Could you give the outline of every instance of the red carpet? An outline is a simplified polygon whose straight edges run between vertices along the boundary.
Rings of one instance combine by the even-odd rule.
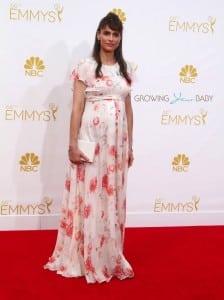
[[[122,281],[114,279],[109,283],[97,284],[87,284],[83,278],[77,279],[64,278],[51,271],[45,270],[41,267],[47,260],[53,249],[57,232],[52,230],[40,231],[0,231],[1,246],[0,251],[1,262],[0,283],[0,300],[29,299],[33,300],[58,299],[76,299],[81,300],[85,299],[120,300],[137,299],[158,300],[224,300],[224,226],[202,227],[143,228],[126,228],[125,254],[135,270],[135,278]]]

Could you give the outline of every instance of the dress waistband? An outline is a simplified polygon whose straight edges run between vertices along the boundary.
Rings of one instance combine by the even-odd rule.
[[[90,102],[103,101],[123,101],[123,100],[120,96],[114,95],[101,95],[97,96],[87,96],[86,98],[86,102]]]

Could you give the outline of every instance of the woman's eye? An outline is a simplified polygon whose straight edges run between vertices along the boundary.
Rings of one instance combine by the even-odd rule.
[[[105,36],[112,35],[110,34],[112,33],[108,31],[104,31],[103,33]],[[114,32],[114,33],[111,34],[114,36],[115,37],[119,37],[119,33],[118,32]]]

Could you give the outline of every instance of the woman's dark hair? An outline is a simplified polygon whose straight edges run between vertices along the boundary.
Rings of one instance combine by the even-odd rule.
[[[122,39],[123,25],[121,21],[118,16],[114,13],[110,12],[103,18],[101,20],[99,24],[96,32],[95,41],[92,53],[93,58],[94,58],[97,63],[97,66],[95,72],[96,78],[100,78],[102,74],[101,70],[102,64],[100,57],[100,44],[97,38],[97,33],[98,33],[104,28],[107,26],[112,30],[120,32],[121,38],[118,48],[115,51],[115,58],[119,65],[121,75],[126,79],[129,84],[131,84],[131,79],[127,71],[127,64],[124,59],[123,57],[122,50]]]

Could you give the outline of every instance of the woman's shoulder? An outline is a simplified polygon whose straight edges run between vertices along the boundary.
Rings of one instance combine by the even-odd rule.
[[[132,74],[133,73],[135,72],[137,68],[137,64],[135,62],[128,60],[126,61],[127,65],[127,69],[128,73]]]
[[[135,81],[136,76],[137,64],[135,62],[128,60],[126,60],[127,66],[127,72],[133,81],[134,79]]]
[[[72,78],[77,79],[82,81],[87,85],[89,85],[89,82],[91,82],[93,77],[95,76],[95,62],[93,58],[91,57],[85,57],[87,58],[80,59],[76,65],[72,73]]]
[[[80,67],[80,66],[87,67],[95,66],[96,62],[95,62],[94,58],[89,56],[89,57],[84,58],[80,60],[79,61],[77,65]]]

